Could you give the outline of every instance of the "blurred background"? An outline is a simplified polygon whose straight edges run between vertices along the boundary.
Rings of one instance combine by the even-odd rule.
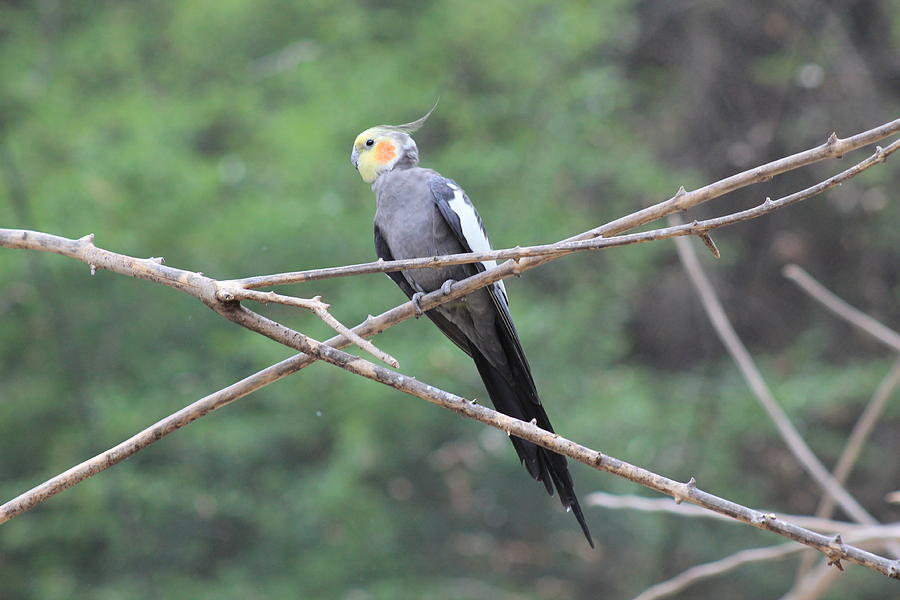
[[[514,2],[279,0],[76,2],[45,0],[0,3],[0,226],[35,229],[74,238],[94,232],[98,246],[224,279],[372,260],[373,195],[347,160],[355,134],[374,124],[411,121],[440,97],[440,106],[417,138],[423,163],[461,182],[480,210],[496,247],[552,242],[740,170],[890,121],[900,108],[900,4],[890,0],[733,2],[704,1]],[[189,426],[0,528],[0,598],[50,598],[625,599],[693,565],[783,539],[731,523],[585,507],[599,548],[590,552],[573,518],[528,477],[503,434],[327,365],[315,365]],[[512,310],[549,414],[559,433],[597,449],[754,507],[796,513],[813,513],[821,493],[788,453],[710,328],[669,241],[568,257],[508,282]],[[183,406],[287,356],[292,352],[219,318],[195,300],[163,287],[99,271],[55,255],[0,250],[0,500],[7,500]],[[782,265],[795,261],[842,297],[894,328],[900,327],[900,213],[897,164],[891,160],[824,196],[714,235],[724,257],[701,256],[732,319],[791,418],[826,465],[833,465],[856,418],[893,361],[891,353],[826,312],[780,275]],[[475,367],[426,320],[405,322],[376,338],[408,374],[466,397],[485,397]],[[891,404],[848,484],[858,499],[883,522],[900,518],[883,496],[900,486],[900,406]],[[352,325],[405,300],[386,276],[372,275],[283,288],[287,294],[323,296],[341,321]],[[746,567],[688,589],[679,598],[778,598],[790,587],[799,559]],[[722,214],[796,191],[863,159],[868,150],[774,179],[692,211],[690,219]],[[881,599],[897,591],[896,583],[852,564],[825,598]],[[577,492],[652,493],[614,477],[574,464]],[[262,311],[321,340],[332,334],[316,319],[282,306]]]

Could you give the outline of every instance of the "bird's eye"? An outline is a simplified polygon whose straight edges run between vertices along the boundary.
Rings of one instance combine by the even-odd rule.
[[[365,143],[366,146],[368,147],[372,147],[374,144],[375,143],[373,139],[367,139]]]

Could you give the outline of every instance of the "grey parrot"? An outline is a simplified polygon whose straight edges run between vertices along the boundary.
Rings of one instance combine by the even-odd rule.
[[[378,256],[385,260],[436,256],[491,249],[481,218],[461,186],[433,170],[418,166],[418,149],[410,134],[421,128],[433,109],[416,121],[402,125],[381,125],[363,131],[354,142],[350,160],[365,182],[371,184],[376,196],[376,211],[374,219],[375,248]],[[534,420],[539,427],[552,432],[553,428],[542,405],[525,355],[509,310],[506,291],[502,281],[425,312],[446,336],[473,359],[494,406],[500,412],[526,422]],[[563,506],[574,514],[592,548],[594,544],[575,492],[565,457],[511,435],[516,452],[531,476],[544,484],[550,495],[556,488]],[[387,273],[407,296],[416,302],[421,295],[495,266],[495,261]]]

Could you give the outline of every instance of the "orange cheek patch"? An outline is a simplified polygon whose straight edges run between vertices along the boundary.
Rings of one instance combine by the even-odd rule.
[[[384,163],[390,162],[396,155],[396,148],[390,141],[381,141],[374,147],[375,157],[378,163]]]

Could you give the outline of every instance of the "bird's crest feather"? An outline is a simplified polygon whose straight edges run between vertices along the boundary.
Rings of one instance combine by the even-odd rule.
[[[439,100],[439,98],[427,113],[421,117],[411,122],[399,125],[382,125],[378,126],[379,129],[383,129],[391,131],[395,131],[408,134],[412,134],[423,126],[429,117],[437,107]]]

